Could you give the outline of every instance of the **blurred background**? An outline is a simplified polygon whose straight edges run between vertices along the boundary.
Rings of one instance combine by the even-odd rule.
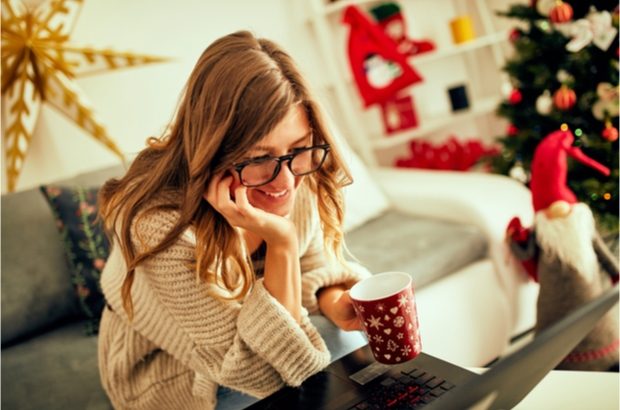
[[[272,0],[184,1],[144,0],[69,1],[5,0],[3,6],[3,144],[2,191],[22,190],[118,163],[120,153],[130,160],[144,145],[147,137],[161,135],[172,118],[187,77],[200,54],[215,38],[243,28],[280,43],[297,61],[337,126],[367,165],[504,173],[528,185],[530,164],[536,144],[549,133],[564,125],[576,133],[576,144],[612,170],[611,182],[579,165],[571,169],[571,188],[599,214],[612,215],[609,224],[617,223],[618,186],[617,137],[618,112],[617,3],[606,1],[576,2],[496,0],[483,1],[425,0],[391,2],[372,0]],[[68,8],[66,17],[61,11],[54,16],[69,35],[46,47],[83,47],[167,58],[163,61],[109,71],[110,64],[126,64],[127,58],[110,57],[102,69],[80,75],[86,65],[65,71],[71,86],[91,104],[92,114],[116,148],[116,154],[94,138],[93,133],[77,126],[77,113],[64,114],[54,104],[44,101],[31,116],[32,129],[27,138],[7,135],[7,129],[16,122],[7,80],[11,67],[9,54],[21,40],[11,36],[6,28],[32,10],[49,8],[52,3]],[[401,85],[379,95],[370,85],[393,80]],[[6,153],[17,150],[21,155],[16,164]],[[374,58],[356,62],[359,52]],[[384,54],[395,45],[398,56]],[[365,72],[365,79],[356,78],[355,72]],[[15,176],[8,179],[7,168],[11,168]],[[386,49],[385,36],[394,42]]]

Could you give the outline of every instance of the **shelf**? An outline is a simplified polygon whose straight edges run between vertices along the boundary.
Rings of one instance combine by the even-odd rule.
[[[408,63],[413,66],[415,64],[426,63],[466,53],[478,49],[500,43],[508,39],[508,32],[502,31],[493,34],[475,39],[463,44],[446,47],[444,47],[438,50],[429,52],[416,56],[412,56],[408,58]],[[354,82],[353,78],[349,69],[343,76],[349,84]],[[330,89],[335,86],[329,82],[327,81],[321,86]]]
[[[483,99],[473,105],[470,109],[457,112],[453,114],[449,114],[442,117],[432,118],[425,121],[419,127],[388,136],[384,136],[379,139],[372,140],[372,147],[377,150],[390,148],[423,136],[438,130],[453,123],[464,121],[493,112],[500,103],[500,97],[492,97]]]
[[[445,47],[429,52],[422,54],[409,57],[408,62],[412,64],[426,63],[432,61],[453,56],[475,50],[481,48],[507,41],[508,37],[508,32],[504,31],[499,31],[499,32],[472,40],[468,42],[456,45]]]
[[[427,137],[431,140],[440,137],[442,132],[466,125],[487,136],[492,137],[486,130],[496,125],[493,115],[501,101],[498,91],[501,84],[501,67],[505,64],[504,45],[508,43],[509,30],[498,30],[491,7],[486,1],[480,0],[464,2],[460,0],[434,0],[424,5],[424,14],[438,24],[446,25],[448,17],[455,13],[471,14],[473,20],[479,23],[477,29],[479,36],[466,43],[453,44],[448,33],[435,40],[437,49],[429,52],[408,57],[406,61],[426,75],[429,89],[424,91],[435,94],[439,97],[446,93],[443,79],[451,79],[456,62],[467,79],[467,85],[473,95],[493,96],[489,98],[470,98],[470,108],[452,113],[446,106],[445,112],[428,112],[419,114],[419,127],[384,136],[377,115],[366,118],[362,115],[364,111],[356,94],[354,80],[342,45],[346,43],[346,30],[337,20],[349,6],[357,6],[365,10],[381,4],[383,0],[340,0],[333,2],[326,0],[297,0],[301,3],[311,5],[306,16],[310,28],[315,34],[319,48],[325,59],[325,75],[319,81],[321,88],[336,105],[334,109],[340,109],[343,124],[353,139],[351,143],[368,165],[376,165],[387,160],[389,156],[395,155],[396,149],[418,138]]]

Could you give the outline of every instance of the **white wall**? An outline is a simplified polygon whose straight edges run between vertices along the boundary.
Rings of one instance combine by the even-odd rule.
[[[172,116],[184,84],[195,62],[206,46],[218,37],[240,29],[248,29],[260,36],[271,38],[286,48],[298,61],[305,71],[312,71],[313,58],[306,32],[307,28],[300,20],[295,8],[297,1],[283,0],[177,0],[86,0],[71,36],[70,44],[109,47],[119,51],[127,51],[173,57],[173,62],[136,67],[78,78],[77,83],[89,99],[111,136],[129,157],[143,148],[147,137],[161,134]],[[44,105],[40,114],[32,142],[16,190],[22,190],[79,173],[117,163],[117,157],[54,109]],[[2,192],[6,190],[5,172],[3,168]],[[29,0],[30,4],[41,0]]]

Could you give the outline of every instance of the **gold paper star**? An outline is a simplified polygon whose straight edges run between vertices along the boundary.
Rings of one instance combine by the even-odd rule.
[[[1,74],[1,89],[3,100],[3,112],[6,126],[4,138],[9,192],[14,190],[25,159],[42,102],[46,102],[61,112],[123,160],[124,156],[116,144],[108,135],[103,125],[95,117],[91,106],[74,81],[75,76],[164,61],[166,58],[101,49],[73,46],[68,43],[73,26],[84,0],[47,0],[32,10],[18,0],[1,0],[2,47]]]

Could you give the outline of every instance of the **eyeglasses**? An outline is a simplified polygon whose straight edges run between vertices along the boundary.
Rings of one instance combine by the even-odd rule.
[[[303,176],[315,172],[321,167],[325,160],[330,149],[329,144],[322,144],[309,147],[294,149],[292,153],[277,157],[267,156],[250,159],[234,165],[234,168],[238,174],[242,185],[249,187],[256,187],[267,184],[275,179],[281,170],[282,162],[287,162],[288,167],[292,174],[296,176]]]

